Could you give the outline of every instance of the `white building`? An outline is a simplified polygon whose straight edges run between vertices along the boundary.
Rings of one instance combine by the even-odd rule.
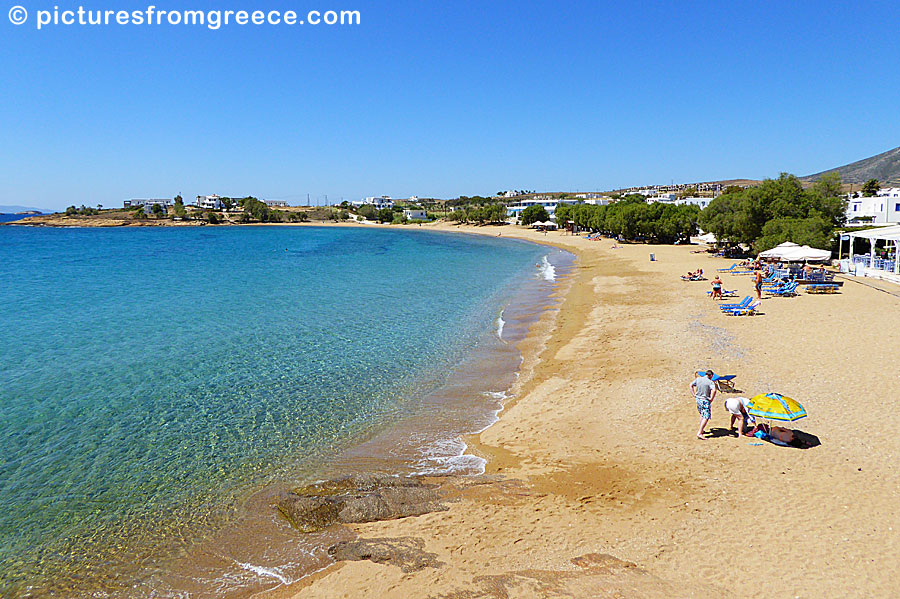
[[[174,201],[170,199],[132,199],[123,201],[123,207],[128,208],[142,206],[145,213],[150,214],[154,205],[160,205],[164,213],[168,213],[168,208],[174,204]]]
[[[425,210],[413,209],[407,209],[403,211],[403,213],[405,218],[409,220],[428,220],[427,214]]]
[[[209,210],[219,210],[223,209],[224,205],[220,196],[214,194],[210,195],[202,196],[197,196],[196,205],[201,208]]]
[[[531,199],[523,200],[507,206],[507,216],[518,219],[522,211],[531,206],[538,205],[543,206],[548,213],[551,219],[555,217],[555,210],[558,204],[577,204],[580,200],[568,199],[554,199],[547,196],[537,196]]]
[[[394,203],[390,196],[386,196],[372,197],[367,197],[363,200],[362,204],[368,204],[374,206],[378,210],[386,208],[393,208]]]
[[[886,188],[879,191],[876,196],[849,198],[846,215],[848,223],[853,222],[870,222],[880,224],[900,223],[900,188]]]
[[[706,208],[714,198],[702,197],[689,197],[687,198],[677,199],[674,203],[678,205],[692,204],[698,206],[701,210]]]
[[[288,202],[284,200],[264,200],[264,203],[269,207],[288,207]]]

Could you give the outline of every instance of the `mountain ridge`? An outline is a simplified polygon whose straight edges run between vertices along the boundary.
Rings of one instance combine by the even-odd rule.
[[[889,184],[900,184],[900,146],[877,155],[848,164],[810,175],[801,177],[801,181],[808,182],[816,181],[824,174],[836,172],[840,175],[843,183],[848,184],[862,184],[871,179],[877,179],[882,185]]]

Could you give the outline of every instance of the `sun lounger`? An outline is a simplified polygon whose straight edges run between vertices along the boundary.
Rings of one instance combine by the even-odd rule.
[[[758,300],[743,308],[725,310],[724,312],[726,315],[737,316],[743,316],[754,315],[758,313],[757,311],[760,303]]]
[[[737,290],[722,290],[721,292],[721,296],[724,297],[737,297]],[[711,291],[706,291],[707,295],[711,296],[713,292]]]
[[[719,375],[714,373],[711,380],[714,382],[719,390],[725,389],[732,390],[734,389],[733,380],[738,375]],[[697,376],[705,376],[706,372],[705,370],[697,370]]]
[[[730,272],[737,268],[737,263],[733,263],[730,268],[721,269],[717,269],[718,272]]]
[[[835,284],[811,284],[806,286],[806,293],[834,293],[839,290],[839,286]]]
[[[796,290],[799,284],[795,281],[787,284],[784,288],[769,292],[774,296],[780,296],[784,297],[797,295]]]
[[[741,309],[747,307],[752,301],[752,296],[746,296],[740,303],[720,304],[718,307],[723,310],[729,310]]]

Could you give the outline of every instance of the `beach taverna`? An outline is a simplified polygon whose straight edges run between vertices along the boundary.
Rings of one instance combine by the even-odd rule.
[[[900,248],[900,225],[891,226],[860,231],[848,232],[850,248],[849,257],[845,265],[842,261],[842,270],[858,276],[864,276],[882,279],[900,284],[900,260],[898,260],[898,248]],[[876,242],[880,240],[885,241],[888,246],[893,245],[895,255],[892,259],[876,257]],[[870,249],[869,254],[857,255],[853,254],[854,241],[859,238],[869,239]]]

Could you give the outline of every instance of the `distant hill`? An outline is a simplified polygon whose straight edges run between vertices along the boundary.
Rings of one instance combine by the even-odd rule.
[[[887,184],[900,184],[900,146],[878,155],[846,165],[804,177],[800,180],[808,182],[817,181],[824,173],[837,172],[841,177],[843,184],[861,184],[872,178],[879,180],[883,186]]]
[[[16,214],[26,212],[30,212],[49,213],[53,211],[51,211],[38,208],[29,207],[14,205],[0,205],[0,214]]]

